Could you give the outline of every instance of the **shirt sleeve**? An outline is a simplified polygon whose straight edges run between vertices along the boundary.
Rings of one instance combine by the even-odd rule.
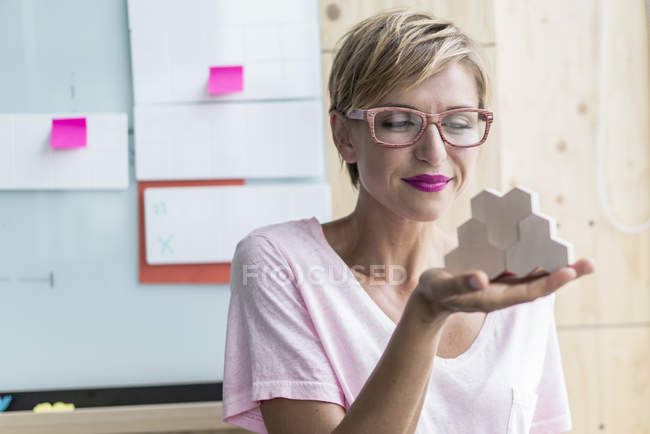
[[[552,293],[551,312],[551,318],[548,333],[545,359],[542,374],[537,388],[538,398],[530,434],[555,434],[569,431],[573,428],[568,397],[563,370],[557,332],[554,309],[556,293]]]
[[[336,403],[344,407],[344,396],[330,362],[318,337],[299,291],[292,268],[276,243],[266,235],[249,235],[238,243],[232,262],[230,279],[231,293],[226,334],[223,388],[223,421],[257,432],[266,432],[259,407],[260,401],[277,397],[306,400],[316,400]]]

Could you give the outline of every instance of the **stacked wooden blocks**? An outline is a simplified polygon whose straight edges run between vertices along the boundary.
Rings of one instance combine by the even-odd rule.
[[[521,186],[517,186],[504,195],[493,189],[485,189],[471,199],[471,207],[472,217],[458,228],[458,247],[445,256],[445,267],[451,274],[460,274],[471,269],[480,269],[487,273],[491,281],[506,276],[520,278],[530,275],[539,268],[550,273],[573,262],[573,245],[556,238],[556,223],[554,219],[538,211],[538,198],[537,193]]]

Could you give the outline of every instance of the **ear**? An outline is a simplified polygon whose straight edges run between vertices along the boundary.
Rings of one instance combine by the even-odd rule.
[[[331,127],[333,140],[336,147],[344,161],[348,163],[355,163],[357,160],[356,151],[351,141],[351,137],[348,120],[344,115],[333,109],[330,113],[330,125]]]

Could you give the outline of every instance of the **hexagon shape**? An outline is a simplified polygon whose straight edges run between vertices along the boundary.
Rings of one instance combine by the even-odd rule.
[[[445,260],[445,267],[447,271],[453,274],[461,274],[471,268],[478,268],[485,271],[490,277],[496,276],[502,272],[506,265],[504,251],[490,243],[488,239],[488,234],[486,225],[477,219],[472,218],[459,227],[458,232],[459,246],[446,255]],[[471,251],[467,248],[471,245]]]
[[[511,273],[518,277],[525,277],[538,267],[550,273],[573,262],[573,245],[556,238],[556,223],[554,219],[538,211],[538,197],[537,193],[523,186],[517,186],[504,195],[493,189],[485,189],[471,199],[472,217],[458,228],[459,246],[445,256],[445,267],[451,274],[460,274],[471,269],[480,269],[486,272],[491,280],[505,273]]]
[[[527,275],[538,267],[550,272],[554,271],[573,262],[573,246],[563,241],[556,239],[556,221],[551,217],[538,213],[534,213],[519,222],[519,242],[509,248],[506,253],[506,266],[507,270],[517,275]]]
[[[471,207],[472,217],[484,222],[487,226],[489,239],[494,245],[504,249],[518,241],[518,232],[517,223],[532,213],[537,207],[536,193],[522,187],[516,187],[504,195],[493,189],[486,189],[471,199]]]

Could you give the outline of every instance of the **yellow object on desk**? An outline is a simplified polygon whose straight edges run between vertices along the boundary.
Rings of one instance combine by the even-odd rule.
[[[75,409],[75,405],[72,403],[64,403],[59,401],[53,405],[48,402],[40,403],[36,405],[33,409],[34,412],[48,412],[71,411]]]

